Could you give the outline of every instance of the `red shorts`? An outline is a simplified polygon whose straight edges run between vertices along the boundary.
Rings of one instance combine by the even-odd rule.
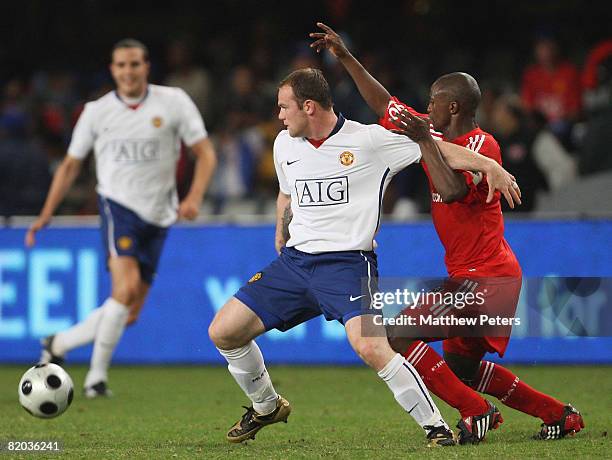
[[[522,277],[494,277],[476,279],[458,278],[450,278],[417,305],[408,307],[399,315],[413,318],[412,326],[401,326],[393,328],[390,335],[398,337],[410,337],[428,342],[443,340],[443,351],[481,360],[486,353],[496,353],[503,357],[509,340],[520,293]],[[466,299],[472,299],[474,303],[466,305]]]

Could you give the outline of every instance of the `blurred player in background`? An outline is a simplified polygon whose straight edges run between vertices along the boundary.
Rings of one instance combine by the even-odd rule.
[[[478,442],[500,416],[488,417],[489,425],[482,426],[475,414],[485,409],[480,400],[453,376],[451,370],[466,384],[479,391],[496,397],[506,405],[541,419],[543,423],[537,437],[541,439],[557,439],[581,430],[584,426],[581,414],[572,407],[533,389],[506,368],[482,359],[486,353],[498,353],[502,358],[509,340],[509,334],[505,337],[457,337],[443,340],[444,359],[423,341],[406,341],[410,344],[397,349],[413,364],[432,392],[460,411],[463,416],[458,425],[461,442]],[[446,251],[445,260],[450,279],[478,279],[480,283],[471,283],[472,289],[483,289],[483,279],[514,279],[517,287],[504,292],[516,306],[520,294],[521,268],[503,235],[504,227],[498,194],[489,202],[491,196],[490,177],[468,171],[454,172],[443,163],[432,164],[426,158],[422,165],[428,177],[432,196],[432,215],[435,227]],[[445,139],[491,158],[501,164],[501,153],[495,138],[480,129],[475,121],[476,110],[480,101],[480,90],[476,81],[465,73],[454,73],[442,76],[432,84],[428,108],[429,122],[425,122],[414,110],[393,96],[352,56],[337,33],[323,23],[317,23],[323,32],[309,34],[315,41],[310,45],[318,51],[327,48],[347,70],[367,103],[381,119],[381,125],[393,130],[400,130],[423,143],[432,143],[431,127]]]
[[[41,214],[28,230],[25,240],[27,247],[34,246],[36,233],[47,225],[78,174],[83,161],[92,149],[95,153],[102,238],[111,275],[112,290],[110,296],[82,322],[43,340],[42,362],[61,362],[69,350],[94,342],[90,368],[84,383],[86,397],[109,396],[108,371],[113,352],[126,326],[136,321],[154,278],[169,226],[179,218],[191,220],[196,218],[216,163],[215,153],[201,116],[191,99],[182,89],[148,84],[149,66],[147,46],[136,40],[124,38],[113,47],[110,70],[117,89],[95,101],[87,103],[75,127],[67,155],[56,172]],[[176,191],[175,174],[181,141],[190,147],[196,158],[194,177],[189,192],[179,205]]]
[[[406,137],[393,134],[378,125],[364,125],[335,114],[328,84],[320,71],[308,68],[294,71],[280,83],[278,91],[279,118],[287,128],[279,133],[274,143],[274,160],[280,189],[277,202],[277,225],[275,243],[280,257],[250,279],[218,312],[209,328],[210,338],[228,362],[228,370],[253,404],[227,434],[227,441],[238,442],[253,438],[263,426],[287,420],[291,410],[289,402],[276,393],[259,349],[254,338],[273,328],[284,331],[322,314],[329,320],[335,319],[344,325],[349,342],[358,355],[384,380],[400,405],[425,431],[430,445],[455,445],[455,439],[411,364],[390,348],[384,327],[372,323],[371,297],[376,288],[377,263],[373,239],[379,227],[382,198],[389,182],[397,172],[426,155],[439,152],[427,145],[422,149]],[[497,164],[480,155],[465,155],[463,147],[441,142],[440,149],[452,167],[488,171],[499,179],[500,187],[508,191],[514,179]],[[367,293],[362,293],[362,279],[367,279]]]

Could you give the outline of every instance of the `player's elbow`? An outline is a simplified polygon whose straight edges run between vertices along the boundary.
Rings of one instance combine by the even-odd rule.
[[[386,93],[381,95],[374,105],[373,109],[379,118],[383,118],[387,112],[388,106],[391,96],[387,91]]]
[[[191,150],[198,161],[201,161],[206,164],[207,168],[212,171],[216,168],[217,164],[217,155],[214,147],[211,141],[207,138],[191,146]]]
[[[461,198],[460,194],[456,192],[448,192],[444,193],[440,193],[440,196],[443,203],[448,204],[453,203],[457,201]]]
[[[218,161],[216,151],[210,144],[198,157],[203,159],[205,163],[208,170],[214,172],[217,166]]]
[[[450,189],[445,191],[439,192],[440,197],[442,202],[446,204],[449,204],[458,201],[461,197],[461,196],[458,190],[454,189]]]
[[[216,151],[212,148],[211,148],[208,154],[208,163],[211,170],[213,171],[216,169],[218,162]]]
[[[81,160],[75,158],[68,155],[67,154],[60,166],[57,170],[56,174],[62,174],[72,179],[76,177],[79,173],[81,168],[81,164],[82,164]]]
[[[443,203],[448,204],[453,203],[459,201],[464,198],[468,194],[468,190],[466,185],[462,183],[453,183],[448,186],[445,190],[439,191],[440,197]]]
[[[374,107],[374,110],[376,114],[379,118],[383,118],[385,116],[387,109],[388,101],[383,103],[382,99],[378,105]]]

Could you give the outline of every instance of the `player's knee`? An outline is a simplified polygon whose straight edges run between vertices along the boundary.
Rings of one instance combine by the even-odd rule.
[[[234,349],[239,347],[245,345],[242,340],[220,321],[215,318],[208,328],[208,334],[210,339],[217,348],[228,350]]]
[[[367,337],[363,337],[358,340],[354,344],[354,348],[357,353],[361,358],[364,361],[369,365],[376,368],[379,367],[378,363],[380,360],[380,347],[377,342],[377,341]]]
[[[125,305],[132,305],[138,301],[139,293],[140,291],[138,282],[125,282],[113,287],[113,297],[119,302]]]
[[[218,325],[217,321],[213,320],[213,322],[209,325],[208,332],[209,337],[215,346],[222,348],[221,344],[226,341],[225,335],[223,332],[223,328]]]

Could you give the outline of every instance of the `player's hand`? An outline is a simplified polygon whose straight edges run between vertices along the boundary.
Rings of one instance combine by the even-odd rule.
[[[315,49],[318,53],[327,48],[336,58],[341,59],[349,55],[349,52],[340,36],[332,29],[328,26],[320,22],[317,22],[317,26],[325,32],[310,33],[309,36],[316,40],[310,44],[310,47]]]
[[[278,255],[279,254],[280,256],[281,250],[286,244],[286,241],[282,238],[275,238],[275,249]]]
[[[201,200],[187,196],[179,205],[178,216],[179,214],[179,219],[193,220],[196,219],[199,214],[199,209],[201,204]]]
[[[491,166],[488,171],[486,171],[489,189],[486,202],[490,203],[494,197],[495,191],[498,190],[502,193],[512,210],[515,206],[515,203],[519,205],[521,204],[521,190],[514,176],[508,172],[500,165],[496,161],[491,161]]]
[[[390,121],[398,128],[391,131],[397,134],[405,135],[417,143],[430,140],[433,140],[430,130],[430,125],[428,120],[414,115],[404,108],[396,118]]]
[[[50,218],[48,217],[40,216],[32,223],[27,232],[25,238],[25,245],[28,247],[33,247],[36,241],[35,238],[36,233],[49,224]]]

